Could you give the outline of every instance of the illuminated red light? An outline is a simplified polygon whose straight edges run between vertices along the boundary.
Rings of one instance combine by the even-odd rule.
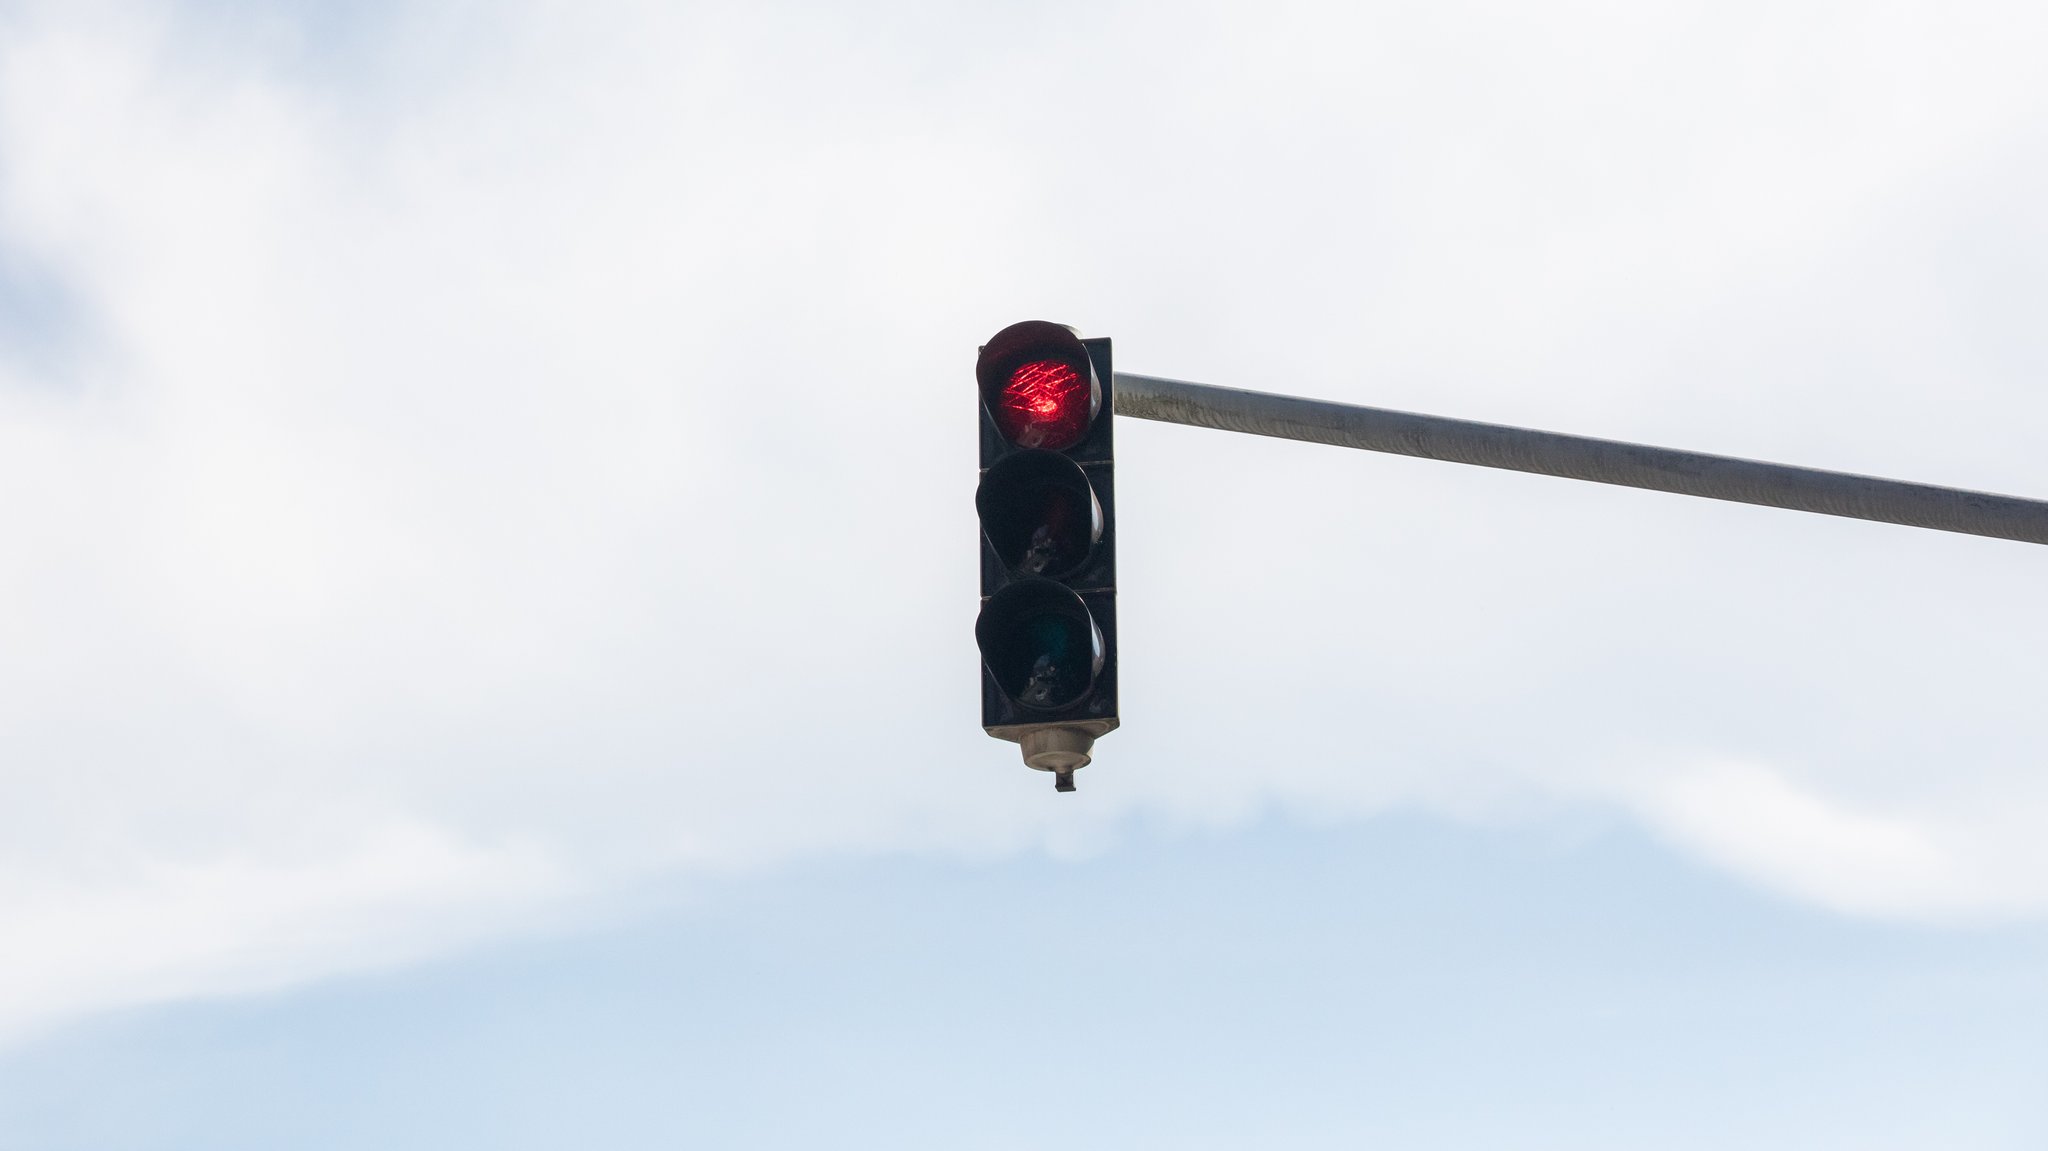
[[[992,408],[999,429],[1006,438],[1022,447],[1061,451],[1081,440],[1092,421],[1090,380],[1066,360],[1046,359],[1024,363],[1011,371]]]

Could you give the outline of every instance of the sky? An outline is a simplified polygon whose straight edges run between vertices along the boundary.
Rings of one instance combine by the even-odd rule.
[[[1122,718],[1067,796],[977,729],[972,354],[1009,321],[1046,317],[1113,340],[1121,370],[2046,497],[2036,434],[2048,410],[2048,85],[2036,64],[2048,16],[2018,3],[1324,4],[357,4],[0,0],[0,805],[0,1147],[116,1147],[676,1145],[1296,1145],[2030,1148],[2048,1136],[2048,790],[2038,713],[2045,555],[2033,547],[1124,420],[1117,430]]]

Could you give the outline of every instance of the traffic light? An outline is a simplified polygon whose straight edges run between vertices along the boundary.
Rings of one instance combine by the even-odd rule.
[[[1082,340],[1068,327],[1043,321],[1025,321],[1003,329],[982,348],[978,360],[980,479],[975,501],[980,521],[981,611],[974,630],[982,658],[983,727],[991,736],[1018,742],[1027,765],[1055,773],[1057,790],[1073,791],[1072,772],[1089,763],[1093,741],[1118,726],[1116,687],[1115,548],[1111,343],[1107,338]]]

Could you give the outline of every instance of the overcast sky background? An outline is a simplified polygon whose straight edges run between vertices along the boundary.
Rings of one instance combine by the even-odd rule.
[[[2048,402],[2048,12],[2023,3],[1319,4],[368,4],[0,2],[0,1145],[10,1147],[887,1146],[1404,1146],[2024,1148],[2048,1142],[2048,826],[2041,549],[1129,421],[1117,429],[1123,717],[1068,796],[977,729],[971,357],[1006,322],[1049,317],[1114,339],[1121,369],[2040,496]]]

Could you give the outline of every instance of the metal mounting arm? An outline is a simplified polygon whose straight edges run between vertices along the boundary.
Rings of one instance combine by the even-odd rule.
[[[2048,502],[1751,460],[1192,383],[1119,372],[1115,374],[1115,410],[1117,415],[1340,446],[1974,535],[2048,545]]]

